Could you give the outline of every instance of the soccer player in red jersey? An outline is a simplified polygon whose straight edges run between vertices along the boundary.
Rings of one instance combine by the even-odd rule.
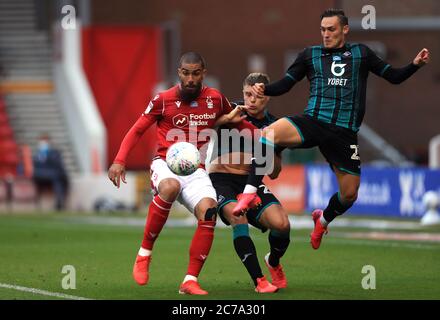
[[[156,95],[150,102],[141,116],[125,136],[115,159],[108,172],[109,179],[119,188],[121,179],[125,184],[125,162],[129,152],[136,144],[147,129],[153,124],[157,123],[157,133],[158,147],[156,155],[151,164],[151,180],[155,195],[149,207],[143,240],[136,259],[133,270],[133,277],[139,285],[147,285],[149,278],[149,265],[151,261],[153,247],[168,217],[173,202],[178,199],[199,221],[191,243],[189,253],[189,263],[186,275],[179,289],[179,293],[186,294],[204,295],[208,293],[199,286],[198,276],[209,253],[213,240],[216,221],[216,192],[204,168],[198,168],[196,172],[188,176],[178,176],[169,169],[165,161],[166,153],[169,147],[176,142],[176,138],[195,144],[199,149],[208,142],[206,138],[200,137],[205,130],[227,122],[240,122],[243,118],[239,112],[234,112],[228,100],[217,90],[203,85],[203,80],[206,73],[205,63],[203,57],[197,53],[189,52],[181,57],[178,72],[180,83],[173,87]],[[241,122],[240,126],[247,126]]]

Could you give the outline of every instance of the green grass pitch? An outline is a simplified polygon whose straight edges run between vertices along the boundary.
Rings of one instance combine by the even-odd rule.
[[[142,236],[143,228],[139,226],[116,226],[81,223],[67,217],[51,215],[0,215],[0,283],[33,288],[94,299],[180,299],[184,300],[205,299],[262,299],[424,299],[440,299],[440,244],[436,242],[387,241],[346,239],[339,237],[335,229],[326,236],[320,249],[315,251],[310,247],[308,234],[310,230],[291,230],[291,246],[282,260],[289,282],[288,288],[273,294],[260,295],[254,292],[251,280],[233,249],[231,229],[218,227],[210,255],[199,278],[202,287],[210,292],[206,297],[183,296],[178,294],[178,287],[185,274],[188,260],[188,250],[194,229],[190,227],[165,227],[156,244],[150,271],[150,284],[142,287],[136,285],[131,275],[132,267]],[[0,299],[59,299],[51,297],[0,287]],[[267,235],[252,228],[251,233],[256,245],[263,272],[270,276],[263,262],[263,257],[268,251]],[[76,271],[76,290],[64,290],[61,285],[64,275],[61,271],[64,265],[73,265]],[[361,272],[364,265],[373,265],[376,271],[376,290],[366,290],[361,287],[362,278],[367,275]],[[423,231],[438,234],[439,228],[429,228]],[[343,231],[360,231],[351,228]]]

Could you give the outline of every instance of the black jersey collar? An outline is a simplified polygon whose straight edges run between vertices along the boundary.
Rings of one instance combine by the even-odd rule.
[[[344,52],[348,50],[350,50],[350,44],[346,42],[341,48],[325,48],[325,47],[321,45],[323,52],[332,53],[340,52]]]

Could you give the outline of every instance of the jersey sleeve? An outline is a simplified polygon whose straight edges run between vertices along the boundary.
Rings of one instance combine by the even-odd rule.
[[[366,46],[364,46],[366,51],[366,59],[369,72],[370,71],[377,75],[377,76],[382,77],[385,72],[390,66],[389,64],[383,61],[380,57],[376,55],[373,50]]]
[[[163,105],[163,98],[159,95],[158,95],[150,101],[146,109],[135,123],[130,129],[125,136],[121,144],[118,152],[116,157],[113,162],[114,163],[125,165],[127,157],[129,153],[132,149],[138,142],[144,133],[150,126],[158,121],[162,117]]]
[[[297,57],[293,63],[288,69],[286,73],[286,76],[297,82],[301,81],[305,76],[306,75],[307,65],[306,63],[307,49],[305,49],[299,53]]]
[[[163,97],[159,94],[158,94],[150,101],[142,115],[145,116],[150,116],[155,117],[158,121],[162,116],[162,115],[164,107],[164,102]]]
[[[388,67],[384,72],[382,77],[388,81],[393,84],[400,84],[414,74],[420,67],[417,66],[412,63],[410,63],[410,64],[402,68],[398,68]]]
[[[222,114],[227,114],[231,112],[231,111],[238,105],[234,103],[234,105],[230,102],[229,101],[223,94],[219,94],[221,95],[221,100]]]

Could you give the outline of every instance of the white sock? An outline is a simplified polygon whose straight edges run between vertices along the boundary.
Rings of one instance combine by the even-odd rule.
[[[192,280],[197,282],[197,277],[190,275],[186,275],[183,281],[183,283],[188,282],[186,281]]]
[[[323,214],[322,214],[320,218],[320,222],[323,227],[326,228],[328,226],[329,222],[326,221]]]
[[[150,256],[152,253],[152,251],[147,249],[145,249],[141,247],[138,252],[138,255],[145,257],[146,256]]]
[[[257,192],[257,188],[255,186],[248,184],[247,183],[243,192],[244,193],[255,193]]]

